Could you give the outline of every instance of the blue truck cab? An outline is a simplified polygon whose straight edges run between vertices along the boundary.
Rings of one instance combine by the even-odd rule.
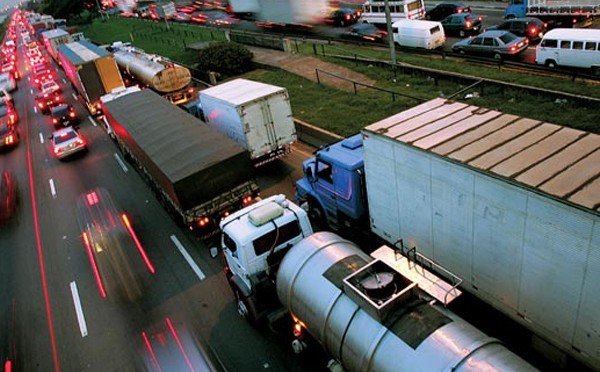
[[[527,13],[527,0],[509,0],[508,4],[505,10],[505,19],[519,18],[526,17]]]
[[[365,185],[362,134],[357,134],[326,146],[316,151],[315,156],[304,161],[303,166],[304,176],[296,182],[296,199],[299,205],[308,205],[308,212],[311,220],[320,228],[331,228],[335,230],[351,229],[358,228],[363,229],[369,227],[367,202]]]

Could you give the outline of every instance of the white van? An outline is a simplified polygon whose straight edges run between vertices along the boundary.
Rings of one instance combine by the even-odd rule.
[[[434,49],[442,46],[446,39],[443,27],[440,22],[423,20],[402,19],[392,24],[393,40],[399,45],[405,47],[412,47],[428,49]]]
[[[554,68],[558,66],[573,67],[591,69],[593,74],[600,75],[600,30],[596,29],[578,28],[558,28],[547,32],[543,37],[536,49],[536,56],[535,60],[537,64],[543,65]]]

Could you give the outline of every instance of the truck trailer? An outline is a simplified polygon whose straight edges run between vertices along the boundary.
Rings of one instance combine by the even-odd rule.
[[[134,163],[159,200],[176,221],[181,222],[202,238],[208,238],[218,231],[218,223],[223,217],[252,202],[258,193],[248,152],[228,138],[172,104],[150,89],[136,90],[102,98],[103,122],[107,129],[114,137],[123,154]]]
[[[252,19],[256,21],[259,25],[269,26],[276,25],[311,25],[321,23],[327,13],[329,5],[327,0],[287,0],[283,1],[279,0],[230,0],[228,8],[230,12],[239,15],[246,15],[250,14]]]
[[[255,165],[263,164],[288,154],[291,150],[291,146],[297,139],[288,92],[285,88],[244,79],[237,79],[200,91],[199,96],[204,118],[208,125],[225,134],[249,151],[252,160]]]
[[[330,370],[357,371],[466,371],[481,368],[492,371],[527,371],[535,369],[496,340],[487,336],[444,307],[462,294],[458,289],[415,262],[401,255],[402,245],[395,248],[383,246],[368,255],[356,245],[330,232],[313,233],[306,213],[283,195],[274,195],[227,217],[222,222],[222,249],[226,264],[225,273],[236,298],[239,313],[252,323],[275,322],[283,317],[290,319],[288,332],[293,335],[292,346],[297,353],[319,344],[332,359],[327,365]]]
[[[115,88],[124,87],[123,81],[117,65],[112,55],[107,51],[87,41],[79,41],[58,46],[58,53],[59,59],[67,77],[83,102],[93,116],[101,114],[100,101],[100,97],[110,92]]]
[[[418,251],[464,279],[463,288],[508,316],[572,358],[593,368],[600,366],[600,292],[596,289],[600,276],[597,263],[600,259],[600,136],[590,133],[440,98],[425,103],[370,125],[358,134],[319,150],[314,157],[304,162],[305,176],[297,182],[297,199],[308,204],[309,214],[327,226],[340,230],[367,229],[383,240],[392,243],[402,239]]]
[[[572,1],[554,0],[509,0],[508,4],[505,10],[505,19],[528,17],[536,17],[543,21],[548,23],[553,27],[572,27],[573,25],[589,23],[600,15],[600,0],[576,0]]]
[[[69,33],[62,29],[53,29],[41,33],[42,42],[46,49],[48,53],[54,60],[60,63],[58,57],[58,46],[69,43],[72,41]]]

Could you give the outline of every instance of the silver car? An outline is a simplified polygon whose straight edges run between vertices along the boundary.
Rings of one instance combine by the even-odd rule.
[[[86,140],[79,134],[76,127],[66,127],[52,132],[52,135],[49,137],[51,141],[53,153],[59,160],[78,152],[87,150]]]
[[[526,50],[529,44],[528,38],[517,36],[508,31],[496,30],[492,30],[482,33],[475,37],[464,39],[456,43],[452,47],[452,51],[464,54],[491,56],[498,61],[508,56],[516,55]]]

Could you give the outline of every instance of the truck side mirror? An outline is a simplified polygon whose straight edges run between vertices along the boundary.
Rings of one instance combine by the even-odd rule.
[[[213,246],[209,250],[211,258],[216,258],[218,255],[218,248]]]

